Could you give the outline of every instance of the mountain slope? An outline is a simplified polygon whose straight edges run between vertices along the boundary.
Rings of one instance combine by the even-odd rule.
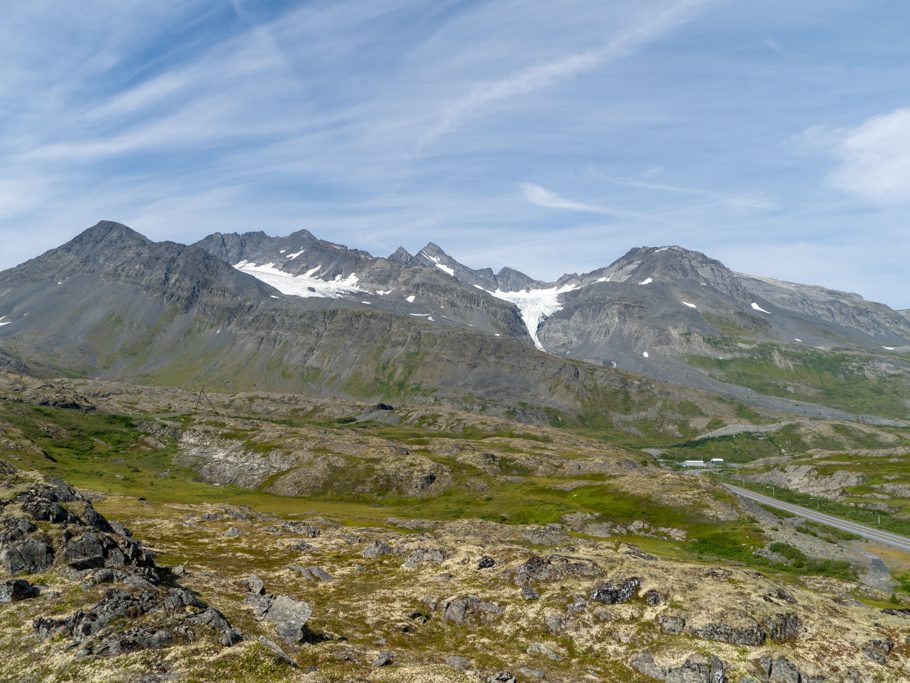
[[[677,403],[691,387],[771,410],[838,419],[860,412],[900,419],[910,410],[910,323],[904,315],[851,294],[740,275],[702,254],[678,247],[636,248],[607,267],[544,284],[514,270],[469,269],[431,243],[413,257],[401,248],[387,260],[317,238],[305,230],[274,239],[264,233],[214,234],[191,246],[152,242],[120,224],[103,221],[68,243],[0,275],[0,364],[20,370],[48,371],[171,384],[215,384],[236,390],[255,388],[372,398],[413,397],[423,400],[476,398],[500,411],[521,404],[552,408],[577,415],[603,406],[637,385],[636,407],[659,400],[664,389],[613,372],[614,367],[682,386],[669,392]]]
[[[600,426],[633,425],[639,412],[655,429],[692,430],[677,406],[693,400],[705,403],[709,412],[725,411],[709,399],[662,388],[613,370],[560,359],[536,351],[523,340],[500,337],[455,324],[439,324],[342,299],[286,296],[199,248],[151,242],[121,225],[101,223],[67,244],[0,275],[0,314],[13,322],[0,329],[0,350],[40,371],[198,388],[202,385],[238,391],[260,389],[324,395],[425,402],[454,401],[486,411],[524,415],[536,421],[578,416]],[[495,299],[477,291],[483,303]]]
[[[316,238],[305,229],[285,237],[269,237],[262,233],[210,235],[195,245],[225,262],[275,287],[286,294],[304,297],[342,299],[443,324],[463,325],[496,335],[515,338],[530,344],[530,338],[518,312],[511,306],[454,278],[448,273],[434,269],[413,267],[415,259],[402,250],[395,259],[375,258],[365,252]]]

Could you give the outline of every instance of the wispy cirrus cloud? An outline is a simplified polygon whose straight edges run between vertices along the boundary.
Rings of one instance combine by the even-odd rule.
[[[735,211],[760,211],[769,209],[773,207],[773,202],[762,196],[750,194],[728,194],[696,187],[655,182],[649,179],[651,174],[646,173],[646,178],[640,179],[611,175],[595,170],[592,174],[600,180],[615,185],[678,195],[698,197],[709,200],[708,204],[700,204],[699,207],[710,206],[724,206]]]
[[[681,0],[657,14],[647,11],[641,13],[634,25],[599,47],[567,55],[550,62],[527,67],[500,79],[481,83],[443,108],[439,122],[420,138],[420,147],[424,147],[461,126],[464,122],[484,108],[497,102],[550,87],[566,79],[570,79],[611,62],[632,55],[638,49],[670,32],[692,18],[712,0]]]

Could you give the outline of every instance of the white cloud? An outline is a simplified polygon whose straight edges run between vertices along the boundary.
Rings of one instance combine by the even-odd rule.
[[[827,178],[833,186],[875,203],[910,202],[910,108],[902,108],[885,115],[870,118],[855,128],[838,132],[834,135],[823,136],[815,127],[810,137],[815,139],[836,138],[832,150],[838,159],[838,164]]]
[[[609,213],[606,209],[581,202],[576,201],[563,197],[541,186],[531,183],[522,183],[521,188],[524,198],[530,203],[541,207],[593,213]]]

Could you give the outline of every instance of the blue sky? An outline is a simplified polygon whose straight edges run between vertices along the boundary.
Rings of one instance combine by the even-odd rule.
[[[729,0],[405,0],[280,2],[263,0],[31,1],[0,4],[0,267],[11,266],[63,242],[102,218],[118,220],[155,239],[191,242],[211,232],[258,230],[280,235],[305,226],[319,236],[384,255],[401,245],[413,251],[431,239],[471,267],[512,265],[541,280],[606,265],[633,246],[677,244],[706,252],[737,270],[850,290],[899,308],[910,308],[910,4],[899,0],[767,0],[751,4]]]

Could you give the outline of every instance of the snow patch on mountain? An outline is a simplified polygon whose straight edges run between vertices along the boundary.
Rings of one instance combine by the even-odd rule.
[[[649,284],[653,282],[653,278],[649,277],[644,280],[638,283],[640,285],[645,285]]]
[[[315,277],[315,273],[321,270],[318,266],[301,275],[295,276],[280,270],[276,268],[274,263],[259,265],[245,261],[241,261],[233,266],[237,269],[254,277],[272,286],[284,294],[303,297],[340,298],[348,294],[357,293],[364,293],[357,287],[358,281],[356,273],[344,278],[340,275],[333,280],[328,281]]]
[[[406,299],[407,302],[412,303],[415,301],[416,296],[414,295],[409,295]]]
[[[690,308],[695,309],[697,308],[696,304],[690,303],[685,301],[681,301],[682,304]]]
[[[758,303],[754,302],[751,303],[751,308],[757,311],[762,312],[768,314],[770,314],[770,312],[762,308]]]
[[[538,327],[543,320],[563,308],[559,302],[559,295],[577,289],[577,285],[566,285],[562,287],[507,292],[500,290],[487,292],[495,297],[513,303],[518,309],[532,339],[536,347],[541,350],[546,350],[537,336]]]
[[[454,277],[454,269],[441,263],[441,259],[437,257],[423,253],[420,254],[432,262],[433,262],[435,266],[450,276]]]
[[[6,320],[7,316],[0,316],[0,327],[7,325],[12,323],[11,319],[10,321]]]

